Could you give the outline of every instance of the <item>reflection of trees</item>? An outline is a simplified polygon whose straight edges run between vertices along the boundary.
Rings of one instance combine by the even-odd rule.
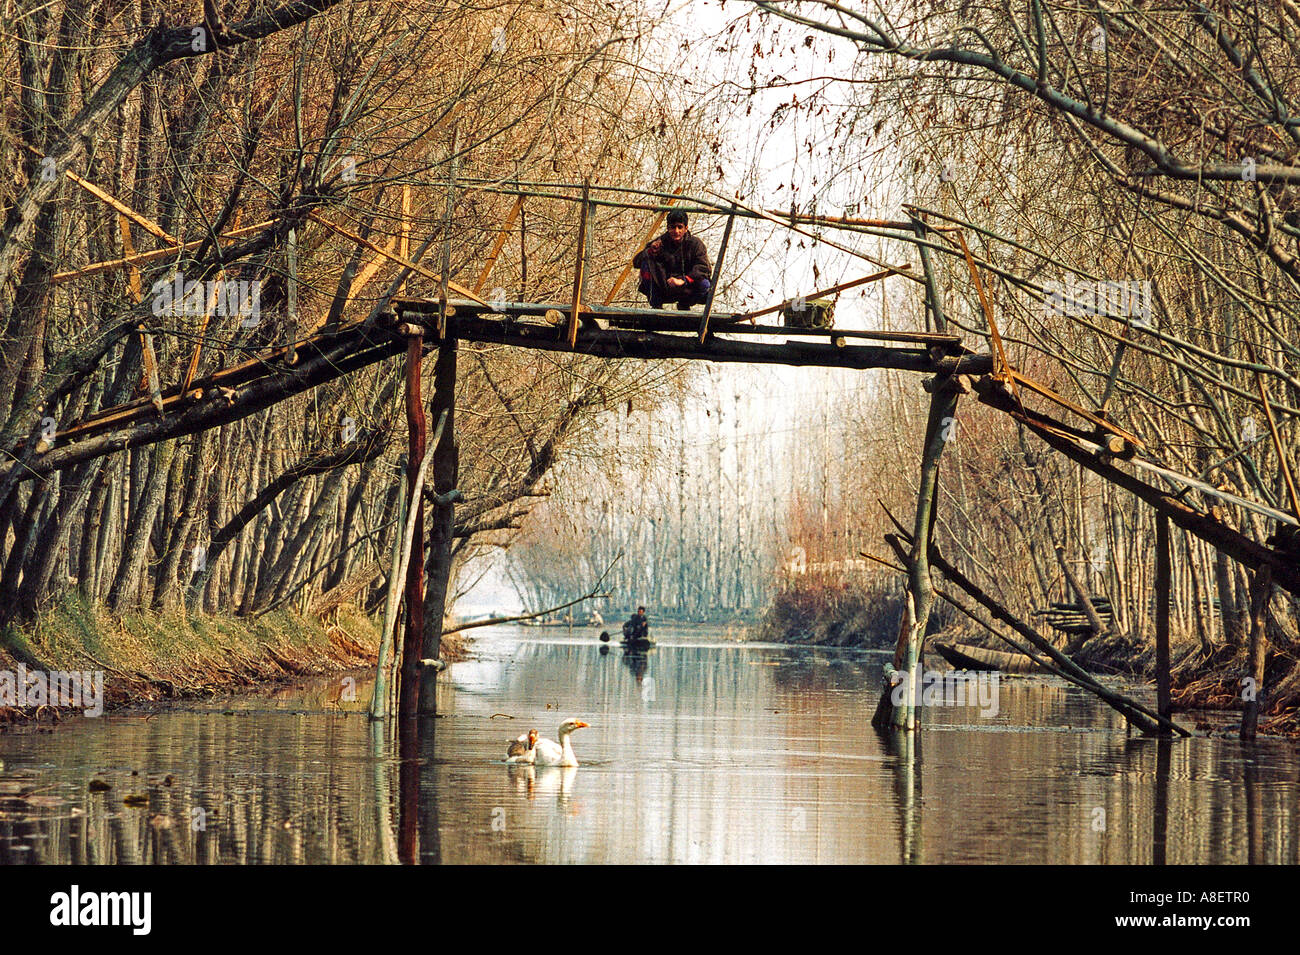
[[[822,861],[977,861],[1147,863],[1164,855],[1168,863],[1300,862],[1300,831],[1295,813],[1296,760],[1289,743],[1264,740],[1245,750],[1236,741],[1124,739],[1117,717],[1072,690],[1029,680],[1004,680],[997,724],[984,723],[967,711],[927,710],[923,764],[889,748],[868,727],[878,672],[870,655],[662,643],[649,658],[641,686],[623,664],[590,646],[525,643],[504,662],[479,666],[456,692],[455,718],[426,722],[412,777],[419,785],[414,811],[402,816],[398,745],[387,728],[339,712],[176,712],[63,727],[54,736],[3,736],[4,773],[0,773],[0,864],[53,861],[91,864],[376,863],[399,861],[403,818],[417,822],[419,862]],[[550,736],[561,719],[577,714],[593,723],[576,741],[583,766],[570,772],[506,767],[499,762],[503,739],[532,724]],[[113,785],[107,793],[88,793],[87,780],[96,774]],[[519,718],[508,729],[488,716],[507,708]],[[207,810],[206,830],[190,827],[194,808]],[[1094,807],[1105,810],[1105,829],[1091,828]],[[1054,725],[1059,731],[1016,731],[1022,725]],[[504,827],[491,828],[498,807]]]

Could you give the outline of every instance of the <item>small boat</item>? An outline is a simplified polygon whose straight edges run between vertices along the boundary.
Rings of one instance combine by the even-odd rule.
[[[647,637],[639,638],[623,638],[622,645],[625,651],[634,652],[641,652],[655,647],[657,642]]]
[[[1007,673],[1024,673],[1040,671],[1038,665],[1029,657],[1022,654],[991,650],[971,645],[959,644],[947,644],[936,642],[932,645],[934,650],[955,668],[978,671],[999,671]]]

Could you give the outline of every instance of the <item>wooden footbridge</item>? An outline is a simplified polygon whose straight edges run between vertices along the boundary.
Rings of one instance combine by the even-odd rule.
[[[1008,362],[981,273],[998,269],[973,255],[957,225],[930,225],[919,210],[900,221],[804,216],[752,208],[727,198],[702,199],[624,189],[536,183],[478,185],[516,197],[471,289],[452,282],[450,222],[457,182],[448,182],[448,206],[439,271],[420,263],[433,238],[412,255],[407,242],[383,249],[314,210],[222,234],[222,241],[182,244],[121,203],[81,180],[77,181],[116,209],[123,223],[124,257],[55,276],[59,284],[113,269],[130,275],[137,306],[126,321],[63,358],[63,384],[31,406],[39,420],[91,374],[112,347],[127,336],[140,335],[147,376],[141,396],[51,434],[38,427],[14,445],[13,461],[0,470],[0,501],[20,482],[40,478],[98,456],[216,427],[382,360],[405,353],[408,428],[407,507],[393,581],[405,583],[401,654],[383,655],[375,711],[386,712],[385,676],[394,655],[401,659],[398,712],[405,717],[433,711],[440,631],[424,639],[424,615],[440,621],[446,604],[457,482],[455,399],[457,343],[461,341],[625,359],[676,359],[911,371],[925,375],[931,402],[920,458],[920,485],[912,527],[891,540],[909,578],[907,618],[902,622],[894,668],[915,673],[933,595],[932,564],[1040,652],[1045,666],[1106,699],[1144,732],[1184,732],[1169,719],[1167,614],[1157,614],[1161,679],[1158,713],[1102,689],[1029,626],[1015,619],[938,556],[931,541],[940,456],[962,395],[1004,412],[1065,456],[1146,501],[1157,513],[1165,559],[1156,561],[1158,599],[1168,603],[1167,521],[1178,525],[1294,594],[1300,594],[1300,571],[1292,554],[1258,544],[1183,500],[1180,492],[1191,487],[1267,515],[1285,530],[1300,526],[1293,516],[1223,492],[1150,461],[1142,438],[1097,411],[1086,410],[1018,371]],[[158,379],[150,336],[164,332],[140,295],[139,265],[161,259],[180,261],[195,251],[194,270],[208,278],[245,252],[244,238],[272,229],[290,235],[310,221],[375,254],[361,285],[385,264],[399,272],[366,320],[334,324],[203,376],[197,376],[201,338],[183,379],[165,388]],[[726,273],[731,228],[738,217],[766,220],[873,263],[870,275],[807,295],[811,299],[890,277],[924,285],[928,329],[909,332],[792,327],[759,322],[792,306],[792,300],[744,314],[715,309],[713,297]],[[671,312],[614,305],[631,265],[597,306],[588,300],[590,222],[596,206],[642,209],[655,215],[647,242],[672,206],[727,219],[714,267],[713,288],[701,312]],[[576,206],[577,245],[571,297],[551,303],[485,301],[480,295],[517,217],[530,196],[565,199]],[[939,253],[966,265],[986,318],[990,350],[977,353],[949,331],[930,258]],[[890,266],[826,236],[830,232],[892,238],[917,250],[919,265]],[[430,298],[400,297],[401,283],[413,274],[438,282],[438,294]],[[881,720],[909,729],[916,725],[912,703],[893,709],[885,687]],[[128,221],[152,233],[163,247],[143,254],[130,249]],[[436,352],[429,416],[421,389],[423,355]],[[368,434],[340,455],[376,453],[374,436]],[[409,558],[415,542],[429,549],[430,581],[424,581],[425,560]],[[393,635],[397,603],[392,591],[385,640]],[[1182,488],[1173,492],[1135,475],[1135,470]],[[430,531],[422,526],[429,505]]]

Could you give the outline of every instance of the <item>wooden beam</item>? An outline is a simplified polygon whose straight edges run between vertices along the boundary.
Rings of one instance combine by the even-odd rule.
[[[700,342],[704,342],[708,332],[708,324],[719,282],[736,214],[734,203],[731,212],[727,220],[714,268],[709,292],[700,321],[698,334]]]
[[[170,245],[178,246],[178,240],[163,230],[158,224],[137,212],[98,186],[70,170],[64,170],[65,177],[111,207],[120,214],[139,225],[148,232]],[[28,151],[36,155],[42,155],[34,146],[23,144]]]
[[[130,259],[135,255],[130,229],[130,221],[126,215],[119,214],[119,224],[125,260]],[[128,282],[134,304],[140,304],[143,300],[143,293],[140,273],[136,264],[132,263],[129,267]]]
[[[824,328],[799,328],[771,325],[744,325],[714,314],[709,331],[711,335],[806,337],[829,339],[863,339],[932,346],[953,354],[963,354],[966,350],[957,336],[931,333],[890,332],[869,330]],[[646,310],[646,316],[603,312],[589,307],[586,314],[605,319],[611,326],[656,331],[697,331],[698,325],[688,313],[676,314],[668,312]]]
[[[443,252],[440,278],[438,324],[437,330],[439,339],[445,338],[448,312],[448,295],[451,248],[451,231],[455,202],[455,186],[459,140],[459,124],[453,127],[451,150],[448,160],[448,174],[445,213],[443,227],[444,231]]]
[[[442,625],[448,606],[455,537],[455,490],[458,480],[458,456],[455,427],[455,410],[458,342],[452,334],[439,343],[435,364],[432,402],[433,413],[439,416],[440,428],[432,446],[433,460],[431,485],[435,495],[430,517],[427,564],[429,575],[426,585],[427,621],[422,631],[421,659],[438,660],[441,654]],[[421,669],[418,710],[422,714],[434,714],[437,710],[437,668],[425,667]]]
[[[630,259],[618,277],[604,301],[604,305],[608,306],[614,301],[625,282],[635,267]],[[668,214],[668,210],[666,209],[657,214],[638,247],[638,252],[653,240]],[[683,192],[683,187],[679,186],[674,195],[678,196]],[[676,202],[675,198],[667,200],[666,205],[671,206]]]
[[[398,253],[401,257],[409,259],[409,245],[411,222],[410,218],[411,206],[411,189],[409,184],[403,184],[402,191],[402,208],[400,226],[400,237]],[[397,294],[400,295],[404,292],[405,282],[398,289]]]
[[[395,253],[383,249],[345,228],[329,222],[315,213],[310,213],[309,218],[352,241],[360,244],[383,257],[434,281],[441,283],[442,277],[428,269]],[[488,307],[488,303],[481,299],[470,290],[449,280],[447,284],[449,289],[482,306]]]
[[[206,239],[199,239],[177,246],[129,255],[123,258],[92,263],[81,268],[54,274],[49,281],[53,285],[61,285],[78,279],[105,272],[166,259],[175,256],[179,253],[196,249],[204,243]],[[268,220],[250,226],[231,230],[221,235],[221,239],[232,239],[242,237],[274,226],[278,220]]]
[[[1052,401],[1062,407],[1083,418],[1100,430],[1114,435],[1133,445],[1134,449],[1140,450],[1146,447],[1145,442],[1133,433],[1119,427],[1108,420],[1092,413],[1047,387],[1008,367],[1005,377],[1012,385],[1022,385],[1029,390]]]
[[[161,394],[158,365],[151,335],[142,329],[139,332],[142,355],[142,365],[143,385],[148,389],[151,403],[160,417],[164,412]],[[131,297],[136,306],[143,302],[143,293],[139,269],[134,265],[130,267],[128,278]],[[130,220],[125,214],[119,214],[119,223],[122,240],[124,256],[131,256],[134,252],[130,230]]]
[[[1006,356],[999,330],[972,255],[961,231],[956,231],[954,235],[964,257],[976,288],[991,336],[994,354],[1000,361],[1002,369],[994,375],[1008,381],[1014,397],[1020,401],[1016,381],[1011,377],[1012,373],[1010,364]]]
[[[1261,373],[1257,370],[1254,374],[1275,450],[1279,458],[1280,466],[1289,495],[1292,507],[1292,512],[1296,518],[1300,520],[1300,499],[1284,445],[1281,440],[1277,426],[1264,385]],[[1254,362],[1253,348],[1251,349],[1251,357]]]
[[[472,290],[477,294],[481,292],[502,250],[511,230],[523,207],[523,197],[519,195],[513,205],[502,228],[499,232],[488,255],[484,266]]]
[[[397,520],[393,540],[390,570],[385,593],[385,606],[381,629],[375,681],[373,685],[369,716],[371,720],[384,719],[390,715],[389,691],[391,662],[394,658],[394,641],[402,581],[406,574],[406,564],[409,559],[411,538],[414,528],[409,526],[407,508],[409,496],[404,458],[399,492]],[[421,465],[421,472],[427,469],[428,460]]]
[[[378,272],[389,260],[383,253],[372,257],[368,263],[360,271],[350,287],[344,309],[355,300]],[[389,241],[386,252],[391,253],[395,251],[398,243],[398,237],[392,237]],[[311,329],[314,333],[324,324],[324,318]]]
[[[896,268],[891,268],[815,292],[805,298],[812,299],[824,297],[858,286],[879,280],[891,275],[906,272],[911,266],[904,265]],[[789,299],[753,312],[737,313],[724,319],[729,322],[737,322],[745,320],[753,321],[757,317],[779,312],[792,304],[795,300]],[[945,338],[955,338],[956,336],[939,335],[939,333],[926,333]],[[798,331],[791,329],[791,333]],[[718,321],[724,321],[719,317]]]
[[[589,189],[589,185],[584,184],[581,206],[572,300],[567,329],[567,340],[571,349],[575,346],[582,302],[582,293],[585,275],[585,256]]]

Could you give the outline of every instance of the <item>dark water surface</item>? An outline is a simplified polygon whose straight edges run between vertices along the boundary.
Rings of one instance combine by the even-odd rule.
[[[1170,743],[1127,737],[1122,719],[1087,694],[1046,677],[1001,677],[995,716],[975,706],[931,706],[917,744],[869,728],[885,654],[732,643],[716,631],[655,629],[661,645],[639,659],[565,631],[504,627],[480,630],[473,659],[444,673],[439,718],[425,721],[419,749],[404,766],[391,730],[365,719],[369,683],[332,678],[278,693],[224,700],[158,713],[122,712],[68,722],[53,733],[21,731],[0,735],[0,863],[383,863],[410,859],[451,863],[798,862],[1300,863],[1300,749],[1295,741],[1200,738]],[[506,740],[534,726],[549,738],[568,716],[591,723],[572,737],[580,768],[508,768],[502,761]],[[92,793],[92,778],[112,787]]]

